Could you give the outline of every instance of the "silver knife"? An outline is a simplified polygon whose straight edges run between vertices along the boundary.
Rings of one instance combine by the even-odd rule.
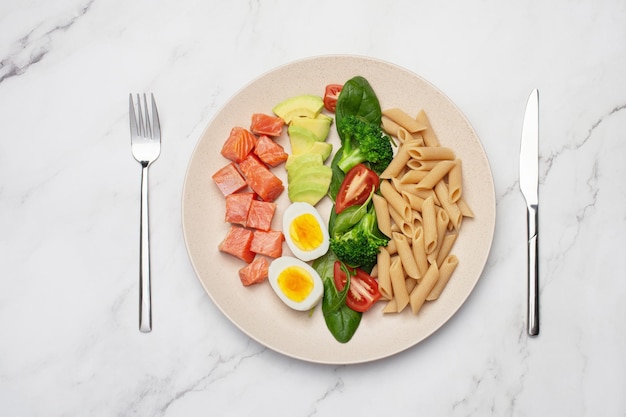
[[[527,331],[530,336],[535,336],[539,334],[539,284],[538,251],[538,209],[539,205],[538,198],[538,152],[539,130],[539,103],[538,90],[534,89],[529,96],[524,117],[521,140],[520,161],[520,189],[526,201],[527,209],[527,231],[528,235],[527,250],[528,259],[527,272],[528,285],[527,290]]]

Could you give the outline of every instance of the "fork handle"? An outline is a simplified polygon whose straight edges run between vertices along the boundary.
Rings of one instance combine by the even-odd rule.
[[[142,163],[141,186],[141,202],[140,225],[140,277],[139,301],[140,305],[139,316],[139,328],[142,333],[150,332],[152,329],[151,292],[150,260],[149,223],[148,198],[148,163]]]

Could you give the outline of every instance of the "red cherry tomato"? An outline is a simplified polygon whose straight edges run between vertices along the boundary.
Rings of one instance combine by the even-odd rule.
[[[380,181],[378,175],[364,164],[358,164],[349,171],[340,186],[335,203],[335,212],[338,214],[348,207],[355,205],[360,205],[364,203],[370,195],[372,191],[378,189]]]
[[[379,290],[377,281],[368,274],[360,269],[353,269],[346,267],[350,273],[350,285],[346,299],[346,305],[353,310],[360,312],[364,312],[368,310],[381,298],[381,294]],[[334,265],[334,282],[338,292],[343,290],[347,281],[347,276],[340,261],[336,261]]]
[[[331,112],[335,112],[337,100],[340,92],[341,92],[343,85],[339,84],[330,84],[326,86],[323,100],[324,106],[327,110]]]

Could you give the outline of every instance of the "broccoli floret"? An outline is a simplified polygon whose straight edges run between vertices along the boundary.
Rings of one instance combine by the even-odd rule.
[[[342,155],[337,165],[342,171],[346,173],[353,167],[360,163],[367,162],[372,170],[379,174],[388,166],[393,157],[393,152],[391,142],[391,138],[383,132],[381,126],[373,124],[358,116],[352,115],[347,115],[341,119],[337,127],[338,132],[341,139],[341,149]]]
[[[332,236],[330,240],[330,246],[332,250],[339,259],[351,267],[359,267],[365,270],[370,270],[376,264],[380,246],[387,246],[390,239],[380,232],[378,228],[375,211],[372,203],[367,212],[359,222],[355,226],[344,233]]]

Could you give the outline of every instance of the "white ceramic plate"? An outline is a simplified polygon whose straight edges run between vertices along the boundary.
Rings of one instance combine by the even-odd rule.
[[[495,224],[495,200],[493,180],[487,158],[478,137],[460,110],[440,91],[424,79],[398,66],[370,58],[351,56],[323,56],[298,61],[275,69],[253,81],[231,98],[210,123],[200,138],[189,163],[184,186],[182,206],[182,220],[187,250],[196,273],[207,293],[223,313],[241,330],[259,343],[288,356],[316,363],[337,364],[361,363],[384,358],[416,345],[438,329],[455,314],[468,297],[481,275],[490,250]],[[407,309],[401,314],[382,315],[383,302],[365,314],[353,339],[345,344],[338,343],[327,329],[319,305],[312,315],[291,310],[278,299],[267,282],[249,287],[241,285],[237,271],[245,264],[234,257],[219,252],[217,248],[230,226],[224,222],[225,205],[224,198],[211,179],[212,174],[229,162],[218,153],[233,126],[249,127],[252,113],[259,112],[270,114],[273,106],[287,98],[301,94],[323,95],[325,86],[330,83],[342,83],[356,75],[365,76],[377,94],[382,108],[398,107],[415,114],[422,108],[426,111],[442,145],[451,147],[463,161],[464,197],[475,213],[475,218],[464,222],[453,251],[459,259],[459,265],[447,287],[439,299],[424,306],[416,317]],[[286,190],[277,201],[279,206],[272,227],[280,230],[282,212],[289,203]],[[317,208],[326,218],[331,208],[330,201],[322,201]],[[284,168],[278,167],[272,170],[287,184]],[[290,150],[286,133],[278,141]],[[338,143],[335,131],[331,129],[331,143]],[[290,253],[284,244],[284,254]]]

